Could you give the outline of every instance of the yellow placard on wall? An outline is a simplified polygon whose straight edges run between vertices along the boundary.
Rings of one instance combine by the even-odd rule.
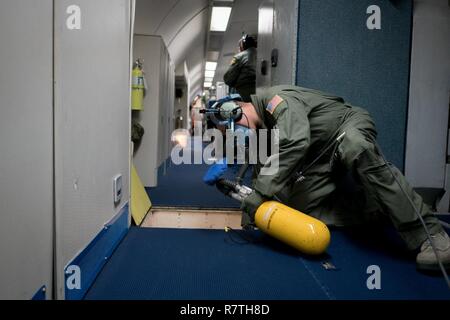
[[[136,225],[140,225],[152,206],[150,199],[140,178],[134,165],[132,166],[131,181],[131,213],[134,221]]]

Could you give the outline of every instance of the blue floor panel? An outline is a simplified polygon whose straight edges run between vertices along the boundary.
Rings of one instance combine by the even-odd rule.
[[[303,256],[275,240],[259,233],[254,233],[253,237],[259,242],[244,245],[233,242],[224,231],[197,230],[151,229],[131,228],[130,232],[106,266],[87,295],[88,300],[121,299],[158,300],[277,300],[382,299],[410,300],[419,299],[450,299],[450,292],[441,276],[419,274],[415,268],[413,256],[406,253],[400,243],[393,239],[391,235],[369,230],[332,230],[332,243],[326,256],[314,259]],[[371,291],[367,289],[366,282],[369,276],[366,271],[369,265],[378,265],[381,269],[381,290]],[[325,261],[331,262],[338,269],[334,271],[326,271],[321,264]],[[238,236],[234,235],[235,240],[242,241]]]

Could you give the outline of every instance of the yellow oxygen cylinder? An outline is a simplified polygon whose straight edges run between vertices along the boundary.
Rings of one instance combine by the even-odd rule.
[[[144,74],[142,68],[142,63],[138,60],[135,64],[132,73],[132,110],[141,111],[144,109],[143,100],[144,102],[144,90],[145,92]]]
[[[256,225],[261,231],[289,245],[306,254],[315,255],[319,255],[325,252],[330,243],[330,232],[327,226],[323,223],[316,219],[284,205],[278,202],[270,201],[262,204],[258,209],[255,218]]]

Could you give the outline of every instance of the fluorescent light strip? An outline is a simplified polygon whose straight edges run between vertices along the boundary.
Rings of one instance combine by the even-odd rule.
[[[206,67],[204,68],[208,71],[216,71],[217,66],[217,62],[206,62]]]
[[[205,73],[205,77],[208,78],[214,78],[215,74],[215,71],[210,71],[206,70]]]
[[[231,7],[213,7],[212,14],[210,31],[222,32],[226,32],[228,24],[230,17],[232,9]]]

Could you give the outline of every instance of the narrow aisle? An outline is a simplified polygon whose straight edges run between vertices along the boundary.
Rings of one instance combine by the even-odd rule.
[[[333,238],[329,251],[329,256],[313,259],[302,256],[297,252],[274,240],[257,232],[251,234],[258,242],[242,244],[243,239],[233,232],[232,237],[223,231],[196,230],[154,229],[133,228],[118,249],[86,296],[87,300],[131,299],[148,300],[284,300],[316,299],[323,300],[334,299],[343,300],[366,299],[370,300],[383,299],[405,300],[428,299],[450,299],[450,294],[442,278],[419,273],[415,270],[415,266],[405,254],[401,245],[392,245],[392,241],[375,230],[332,230]],[[366,283],[369,276],[366,269],[375,263],[382,269],[382,290],[368,290]],[[322,266],[323,262],[331,262],[337,269],[328,271]],[[362,241],[356,243],[355,238]]]
[[[196,208],[239,208],[240,204],[236,201],[227,197],[221,193],[214,187],[208,186],[203,182],[203,178],[210,167],[206,164],[188,164],[174,165],[169,158],[166,169],[163,164],[159,169],[158,176],[158,186],[153,188],[146,188],[152,202],[155,207],[173,207]],[[208,145],[194,141],[198,139],[191,138],[191,144],[192,148],[186,148],[186,152],[191,152],[191,159],[195,159],[195,154],[199,153],[203,154],[204,148]],[[234,178],[232,170],[224,177]],[[247,183],[252,183],[248,179]],[[248,175],[252,174],[249,170]]]

